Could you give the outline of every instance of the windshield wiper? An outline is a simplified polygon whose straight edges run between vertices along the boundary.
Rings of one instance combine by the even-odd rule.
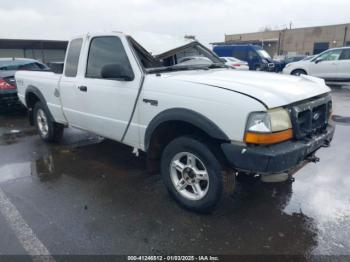
[[[154,73],[168,71],[174,71],[191,70],[200,70],[200,69],[204,70],[208,70],[209,68],[206,64],[205,66],[201,65],[192,65],[180,66],[175,65],[171,66],[163,67],[154,68],[150,68],[146,70],[149,73]]]
[[[213,69],[214,68],[228,68],[228,66],[224,64],[220,63],[211,63],[213,64],[209,65],[209,68]]]
[[[192,70],[207,70],[217,68],[227,68],[229,67],[224,64],[220,63],[214,63],[210,64],[206,64],[188,65],[176,65],[168,66],[164,67],[150,68],[146,70],[149,73],[166,72],[173,71]]]

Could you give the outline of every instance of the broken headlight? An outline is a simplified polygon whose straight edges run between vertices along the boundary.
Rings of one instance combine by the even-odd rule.
[[[249,143],[262,144],[270,144],[280,142],[292,138],[292,126],[290,118],[288,111],[282,108],[277,108],[275,109],[271,109],[264,112],[254,112],[249,115],[246,128],[245,138],[245,142]]]

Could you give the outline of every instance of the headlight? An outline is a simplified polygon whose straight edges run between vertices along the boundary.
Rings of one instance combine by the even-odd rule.
[[[291,66],[291,63],[289,63],[284,67],[287,68]]]
[[[267,113],[265,112],[253,112],[255,113],[251,113],[248,119],[247,126],[246,130],[253,132],[271,132],[271,122]]]
[[[264,144],[271,144],[281,142],[292,138],[293,135],[291,121],[288,113],[285,109],[281,108],[275,108],[277,109],[272,109],[265,112],[254,112],[250,114],[247,123],[245,137],[245,143]]]

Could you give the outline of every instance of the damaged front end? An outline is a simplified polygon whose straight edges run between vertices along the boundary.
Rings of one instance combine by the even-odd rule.
[[[327,95],[314,98],[312,100],[302,101],[291,105],[286,108],[290,112],[293,130],[293,138],[289,140],[274,144],[266,145],[260,145],[237,143],[223,143],[221,147],[229,163],[236,171],[251,174],[259,174],[264,182],[280,182],[289,178],[306,164],[310,162],[318,162],[319,158],[315,156],[316,151],[322,147],[328,147],[333,137],[335,130],[334,126],[330,120],[332,109],[331,95]]]

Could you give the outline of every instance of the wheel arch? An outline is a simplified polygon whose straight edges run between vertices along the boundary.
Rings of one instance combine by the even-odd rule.
[[[229,141],[228,137],[215,123],[205,116],[192,110],[181,108],[171,108],[173,109],[168,109],[160,113],[152,119],[148,126],[146,130],[144,143],[145,147],[145,151],[148,151],[152,138],[156,134],[156,130],[167,124],[174,123],[183,123],[188,126],[192,126],[206,134],[210,137],[216,139],[225,141]]]
[[[308,73],[306,69],[304,68],[297,68],[293,69],[290,73],[292,76],[294,72],[297,71],[302,71],[306,73],[307,76],[308,74]]]
[[[30,85],[26,88],[25,95],[25,102],[28,109],[29,114],[28,115],[30,124],[33,125],[34,125],[34,110],[33,112],[34,107],[37,102],[41,102],[42,103],[44,107],[46,107],[48,113],[51,120],[54,121],[54,119],[47,105],[47,103],[43,95],[40,90],[36,87],[32,85]]]
[[[174,139],[181,136],[192,136],[208,144],[208,145],[218,158],[224,165],[226,162],[219,144],[229,141],[228,137],[216,124],[206,117],[192,110],[180,108],[172,108],[164,111],[160,113],[151,121],[146,130],[145,137],[145,150],[147,154],[148,171],[152,173],[159,171],[159,161],[163,151],[168,143]]]

